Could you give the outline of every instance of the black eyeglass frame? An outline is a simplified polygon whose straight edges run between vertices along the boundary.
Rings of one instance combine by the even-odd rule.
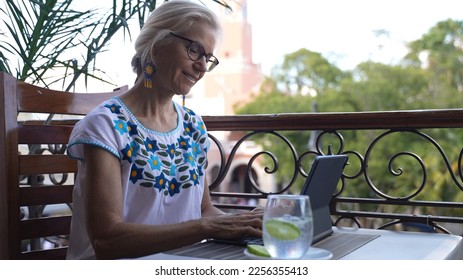
[[[207,68],[207,72],[211,71],[219,64],[219,60],[212,54],[206,54],[206,53],[202,44],[198,42],[182,36],[178,35],[173,32],[170,32],[170,35],[186,41],[190,43],[187,50],[187,54],[190,60],[194,61],[198,61],[204,57],[206,58],[206,64],[210,63],[210,64]],[[191,53],[191,48],[194,44],[198,44],[196,45],[199,46],[200,53],[196,59],[193,58],[190,53]]]

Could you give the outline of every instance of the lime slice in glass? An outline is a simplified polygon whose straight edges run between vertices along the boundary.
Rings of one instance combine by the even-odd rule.
[[[269,235],[276,239],[281,240],[292,240],[296,239],[300,236],[301,232],[301,231],[298,226],[290,222],[283,221],[277,220],[270,220],[265,223],[265,229]]]
[[[248,244],[247,247],[248,252],[254,255],[264,257],[271,257],[269,253],[265,247],[261,245],[252,244]]]

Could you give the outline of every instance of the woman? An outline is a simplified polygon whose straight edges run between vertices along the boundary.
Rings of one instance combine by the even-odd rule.
[[[137,257],[176,248],[197,242],[207,238],[236,238],[246,235],[261,236],[261,212],[256,211],[233,215],[226,215],[212,205],[205,179],[206,158],[209,142],[204,124],[200,116],[188,109],[178,105],[172,99],[174,95],[185,96],[204,75],[218,64],[218,60],[212,55],[220,32],[220,25],[215,15],[205,7],[188,1],[169,1],[155,9],[148,19],[135,43],[135,53],[132,63],[137,79],[134,86],[125,93],[102,103],[77,124],[69,141],[68,154],[72,157],[79,159],[79,171],[76,179],[73,199],[73,213],[68,259],[108,259]]]

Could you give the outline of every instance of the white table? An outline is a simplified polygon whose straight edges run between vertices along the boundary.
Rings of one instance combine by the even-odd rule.
[[[383,230],[342,228],[338,228],[334,227],[335,232],[339,232],[369,234],[381,235],[379,237],[366,244],[340,259],[344,260],[430,260],[463,259],[463,236],[433,233],[410,232]]]
[[[435,233],[427,233],[398,231],[367,229],[343,228],[333,227],[335,233],[344,233],[380,236],[340,258],[342,260],[434,260],[457,259],[463,259],[463,237],[454,235]],[[160,253],[143,257],[137,259],[178,260],[182,260],[205,259],[203,258]]]

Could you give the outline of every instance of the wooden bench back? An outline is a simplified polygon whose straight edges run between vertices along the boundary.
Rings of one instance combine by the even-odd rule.
[[[70,231],[73,181],[78,164],[64,153],[69,136],[76,121],[104,100],[127,90],[127,85],[112,92],[96,93],[92,94],[63,92],[42,88],[18,81],[10,75],[0,72],[0,236],[0,259],[64,259],[67,251],[66,238]],[[18,119],[19,113],[48,114],[55,114],[59,116],[46,125],[44,121],[30,120],[22,121]],[[48,212],[48,208],[59,210]]]

